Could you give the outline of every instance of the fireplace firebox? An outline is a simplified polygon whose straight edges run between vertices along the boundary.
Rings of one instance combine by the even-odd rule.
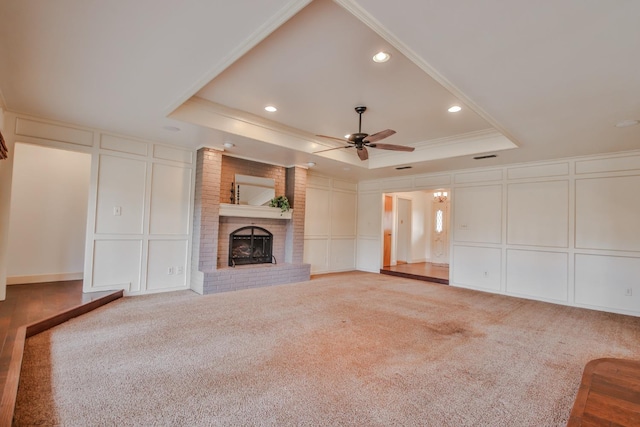
[[[273,263],[272,251],[273,247],[273,234],[263,228],[255,226],[247,226],[238,229],[232,232],[229,237],[229,257],[228,266],[252,264]]]

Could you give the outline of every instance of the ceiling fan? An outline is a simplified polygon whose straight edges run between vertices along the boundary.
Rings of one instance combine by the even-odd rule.
[[[362,119],[362,115],[366,110],[366,106],[358,106],[354,109],[359,115],[359,128],[357,133],[350,134],[346,139],[323,135],[317,135],[315,136],[337,140],[342,142],[346,142],[350,145],[323,150],[313,153],[315,154],[328,151],[345,148],[356,148],[359,158],[364,161],[368,159],[368,154],[367,147],[387,150],[411,152],[416,148],[390,144],[380,144],[375,143],[396,133],[394,130],[388,129],[370,135],[362,132],[361,127]]]

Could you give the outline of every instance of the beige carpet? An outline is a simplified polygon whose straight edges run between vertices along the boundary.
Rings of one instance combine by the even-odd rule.
[[[226,293],[202,297],[189,291],[123,299],[28,340],[17,402],[15,425],[112,426],[281,426],[294,425],[317,426],[340,425],[367,426],[558,426],[566,424],[585,364],[591,359],[608,356],[640,359],[640,318],[604,313],[501,296],[375,274],[351,273],[323,276],[304,283]]]

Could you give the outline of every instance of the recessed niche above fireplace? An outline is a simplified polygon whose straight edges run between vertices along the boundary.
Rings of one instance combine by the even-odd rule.
[[[275,197],[275,183],[274,179],[236,174],[235,177],[234,194],[232,198],[232,203],[240,205],[263,206],[268,206],[269,202]]]

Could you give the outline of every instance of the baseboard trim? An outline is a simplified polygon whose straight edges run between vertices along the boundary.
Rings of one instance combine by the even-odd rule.
[[[0,427],[11,427],[13,423],[13,418],[18,388],[25,343],[26,338],[30,337],[67,321],[73,318],[89,312],[97,308],[115,300],[123,297],[124,291],[120,290],[95,299],[89,302],[64,311],[50,317],[18,328],[14,342],[9,366],[0,402]]]
[[[15,276],[7,277],[6,282],[7,285],[27,284],[40,283],[54,282],[74,280],[83,280],[84,272],[77,272],[75,273],[67,273],[47,274],[35,275]]]

